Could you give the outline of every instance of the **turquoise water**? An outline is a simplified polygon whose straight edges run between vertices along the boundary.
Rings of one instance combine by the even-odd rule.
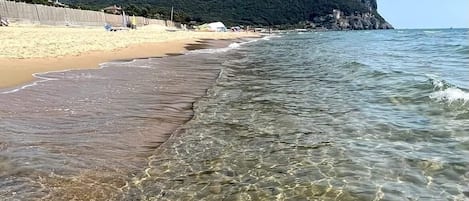
[[[14,89],[0,89],[0,200],[348,200],[431,200],[469,200],[469,29],[447,30],[407,30],[291,33],[269,36],[262,39],[234,41],[228,48],[197,50],[179,56],[104,63],[101,69],[55,72],[36,74],[36,82]]]
[[[205,98],[195,104],[195,117],[154,153],[144,175],[138,178],[134,189],[130,191],[130,198],[165,200],[393,200],[469,200],[469,104],[469,57],[468,30],[394,30],[367,32],[335,32],[280,35],[280,38],[248,44],[227,53],[223,58],[221,77]]]

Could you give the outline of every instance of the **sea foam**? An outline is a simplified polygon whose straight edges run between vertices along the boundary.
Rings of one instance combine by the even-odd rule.
[[[43,75],[45,75],[49,73],[54,73],[70,71],[71,70],[63,70],[61,71],[52,71],[41,73],[35,73],[34,72],[33,77],[37,78],[37,80],[32,82],[32,83],[24,85],[14,89],[2,92],[0,92],[0,94],[6,94],[15,93],[17,92],[25,89],[31,87],[38,85],[40,83],[50,81],[59,80],[56,78],[50,78],[42,76]]]
[[[233,49],[239,48],[240,46],[241,45],[237,43],[233,43],[228,46],[229,47],[222,48],[204,49],[193,50],[186,53],[187,54],[208,54],[221,53],[229,51]]]
[[[243,45],[259,41],[261,39],[257,39],[251,39],[247,41],[243,42],[237,42],[231,43],[228,47],[222,48],[207,49],[203,49],[193,50],[186,53],[187,54],[207,54],[222,53],[235,49],[237,49],[241,47]],[[267,37],[262,38],[263,39]]]
[[[428,97],[439,102],[443,102],[446,103],[451,104],[455,102],[461,102],[465,105],[469,100],[469,92],[467,92],[449,83],[448,83],[444,80],[438,78],[438,76],[431,74],[426,74],[430,81],[433,86],[434,93],[433,91]]]
[[[241,45],[238,43],[233,43],[228,46],[230,48],[239,48]]]
[[[266,40],[267,41],[272,39],[273,38],[280,38],[283,36],[279,35],[273,34],[271,35],[267,35],[262,38],[262,40]]]
[[[469,93],[457,88],[450,88],[440,91],[436,91],[430,94],[430,98],[435,100],[439,102],[444,102],[450,104],[454,103],[452,102],[460,101],[464,103],[462,104],[466,104],[469,100]]]

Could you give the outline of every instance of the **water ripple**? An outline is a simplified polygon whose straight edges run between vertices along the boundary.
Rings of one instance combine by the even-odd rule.
[[[448,30],[436,31],[406,30],[367,33],[361,32],[334,32],[318,34],[289,35],[257,44],[248,48],[241,48],[226,55],[222,73],[215,87],[208,91],[208,96],[194,104],[195,116],[187,125],[154,153],[144,174],[137,177],[126,199],[189,200],[390,200],[467,200],[467,177],[469,165],[467,140],[467,108],[464,103],[457,105],[455,100],[465,100],[465,85],[458,85],[467,81],[469,60],[457,56],[462,43],[466,44],[467,33]]]

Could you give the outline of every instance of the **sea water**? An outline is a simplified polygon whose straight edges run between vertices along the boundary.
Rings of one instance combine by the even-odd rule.
[[[195,104],[195,117],[183,127],[183,131],[173,137],[154,153],[144,174],[139,181],[133,196],[145,199],[168,200],[393,200],[469,200],[469,95],[469,49],[468,30],[393,30],[386,31],[322,32],[302,34],[287,34],[280,37],[243,46],[226,54],[221,65],[223,72],[214,87],[210,89],[207,96]]]
[[[33,86],[0,95],[1,182],[0,191],[5,199],[49,199],[148,200],[453,200],[469,200],[469,33],[467,29],[442,30],[408,30],[290,33],[247,42],[240,42],[219,50],[197,50],[184,55],[167,58],[108,63],[102,70],[57,72],[41,75],[46,81]]]

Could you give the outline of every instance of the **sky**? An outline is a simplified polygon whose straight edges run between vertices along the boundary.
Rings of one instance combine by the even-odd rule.
[[[406,29],[407,28],[469,28],[469,0],[378,0],[378,12],[390,23],[396,28]]]

